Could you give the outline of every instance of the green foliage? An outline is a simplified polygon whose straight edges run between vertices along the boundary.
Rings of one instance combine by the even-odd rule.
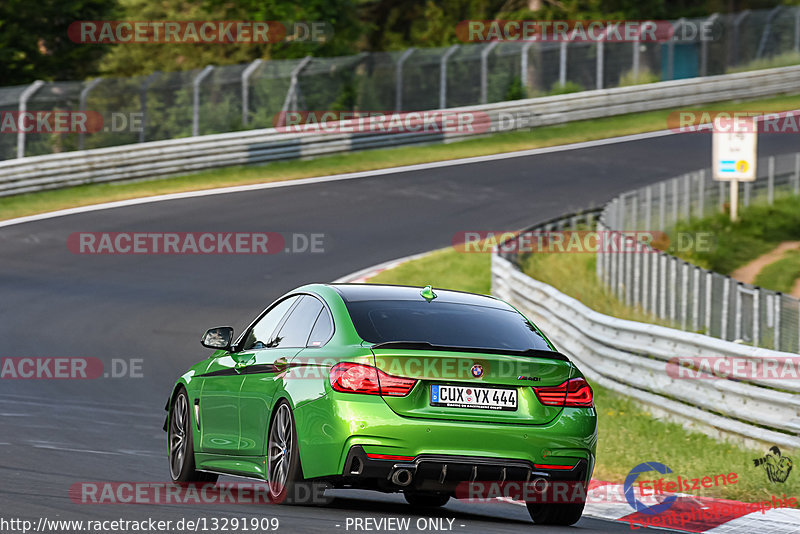
[[[104,51],[104,45],[76,43],[68,38],[68,28],[73,21],[108,19],[115,18],[116,1],[104,0],[3,0],[0,4],[0,83],[4,86],[28,83],[37,79],[50,80],[82,79],[94,73],[99,59]]]
[[[633,70],[629,70],[623,73],[620,78],[618,86],[620,87],[651,83],[657,82],[661,80],[660,76],[652,72],[646,68],[640,68],[637,78],[634,75]]]
[[[755,280],[755,285],[768,289],[789,294],[792,290],[797,279],[800,279],[800,251],[796,250],[790,250],[785,253],[782,258],[775,262],[764,267],[758,274]]]
[[[710,251],[669,251],[696,265],[724,274],[729,274],[737,268],[775,248],[780,242],[800,240],[800,197],[788,196],[777,198],[771,207],[762,201],[753,203],[749,207],[740,209],[738,222],[732,223],[728,214],[720,213],[701,219],[678,223],[674,229],[673,234],[681,232],[709,232],[713,234],[715,244]]]
[[[566,81],[566,84],[555,83],[547,94],[550,95],[559,95],[572,93],[584,91],[586,89],[579,84],[571,81]]]
[[[527,98],[527,93],[525,88],[522,84],[521,80],[519,75],[512,80],[507,89],[505,96],[503,100],[507,101],[512,100],[523,99]]]

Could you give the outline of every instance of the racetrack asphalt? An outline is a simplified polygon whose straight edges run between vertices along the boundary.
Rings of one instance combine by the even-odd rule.
[[[711,143],[709,134],[683,134],[575,150],[349,180],[150,203],[36,221],[0,228],[0,357],[90,356],[100,358],[109,370],[112,360],[142,359],[141,378],[101,378],[93,380],[0,380],[0,517],[32,519],[179,519],[185,517],[278,517],[281,532],[344,532],[347,517],[416,517],[400,496],[337,490],[337,499],[326,507],[290,507],[263,505],[89,505],[72,503],[67,492],[73,484],[85,481],[169,481],[163,407],[175,378],[209,353],[197,342],[207,327],[229,323],[238,330],[281,293],[308,282],[324,282],[387,260],[449,245],[454,234],[466,230],[512,230],[574,210],[602,204],[617,193],[710,165]],[[77,255],[67,250],[66,239],[72,232],[231,232],[324,233],[324,253],[257,255]],[[430,516],[454,518],[454,532],[527,532],[534,527],[524,507],[511,504],[453,502]],[[759,156],[796,151],[795,135],[761,135]],[[578,524],[582,532],[623,532],[629,525],[584,517]],[[536,527],[536,532],[561,532],[569,529]]]

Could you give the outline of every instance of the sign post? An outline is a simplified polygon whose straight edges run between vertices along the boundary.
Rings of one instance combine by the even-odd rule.
[[[740,181],[754,181],[756,177],[757,147],[757,123],[754,117],[746,117],[724,118],[718,117],[714,122],[712,147],[713,175],[714,180],[730,182],[730,215],[733,222],[737,221],[738,201],[738,185]]]

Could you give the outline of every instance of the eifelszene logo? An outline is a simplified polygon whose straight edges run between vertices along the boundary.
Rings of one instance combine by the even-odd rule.
[[[773,446],[765,456],[761,458],[757,458],[752,461],[756,467],[763,466],[767,474],[768,479],[773,483],[782,483],[786,481],[792,469],[793,463],[791,458],[782,455],[778,446]]]

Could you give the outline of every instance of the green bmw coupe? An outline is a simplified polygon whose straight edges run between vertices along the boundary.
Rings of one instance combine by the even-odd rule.
[[[442,506],[467,483],[494,481],[524,481],[542,489],[556,481],[589,482],[594,464],[598,427],[592,391],[577,367],[558,351],[537,327],[509,304],[491,297],[439,289],[363,284],[313,284],[294,289],[269,306],[234,340],[232,327],[216,327],[206,331],[201,344],[216,351],[179,378],[166,404],[170,475],[175,482],[214,482],[220,473],[266,480],[270,501],[289,502],[299,484],[318,482],[337,488],[362,488],[402,493],[412,506]],[[526,504],[535,523],[573,525],[581,516],[585,502],[543,502],[534,500]]]

